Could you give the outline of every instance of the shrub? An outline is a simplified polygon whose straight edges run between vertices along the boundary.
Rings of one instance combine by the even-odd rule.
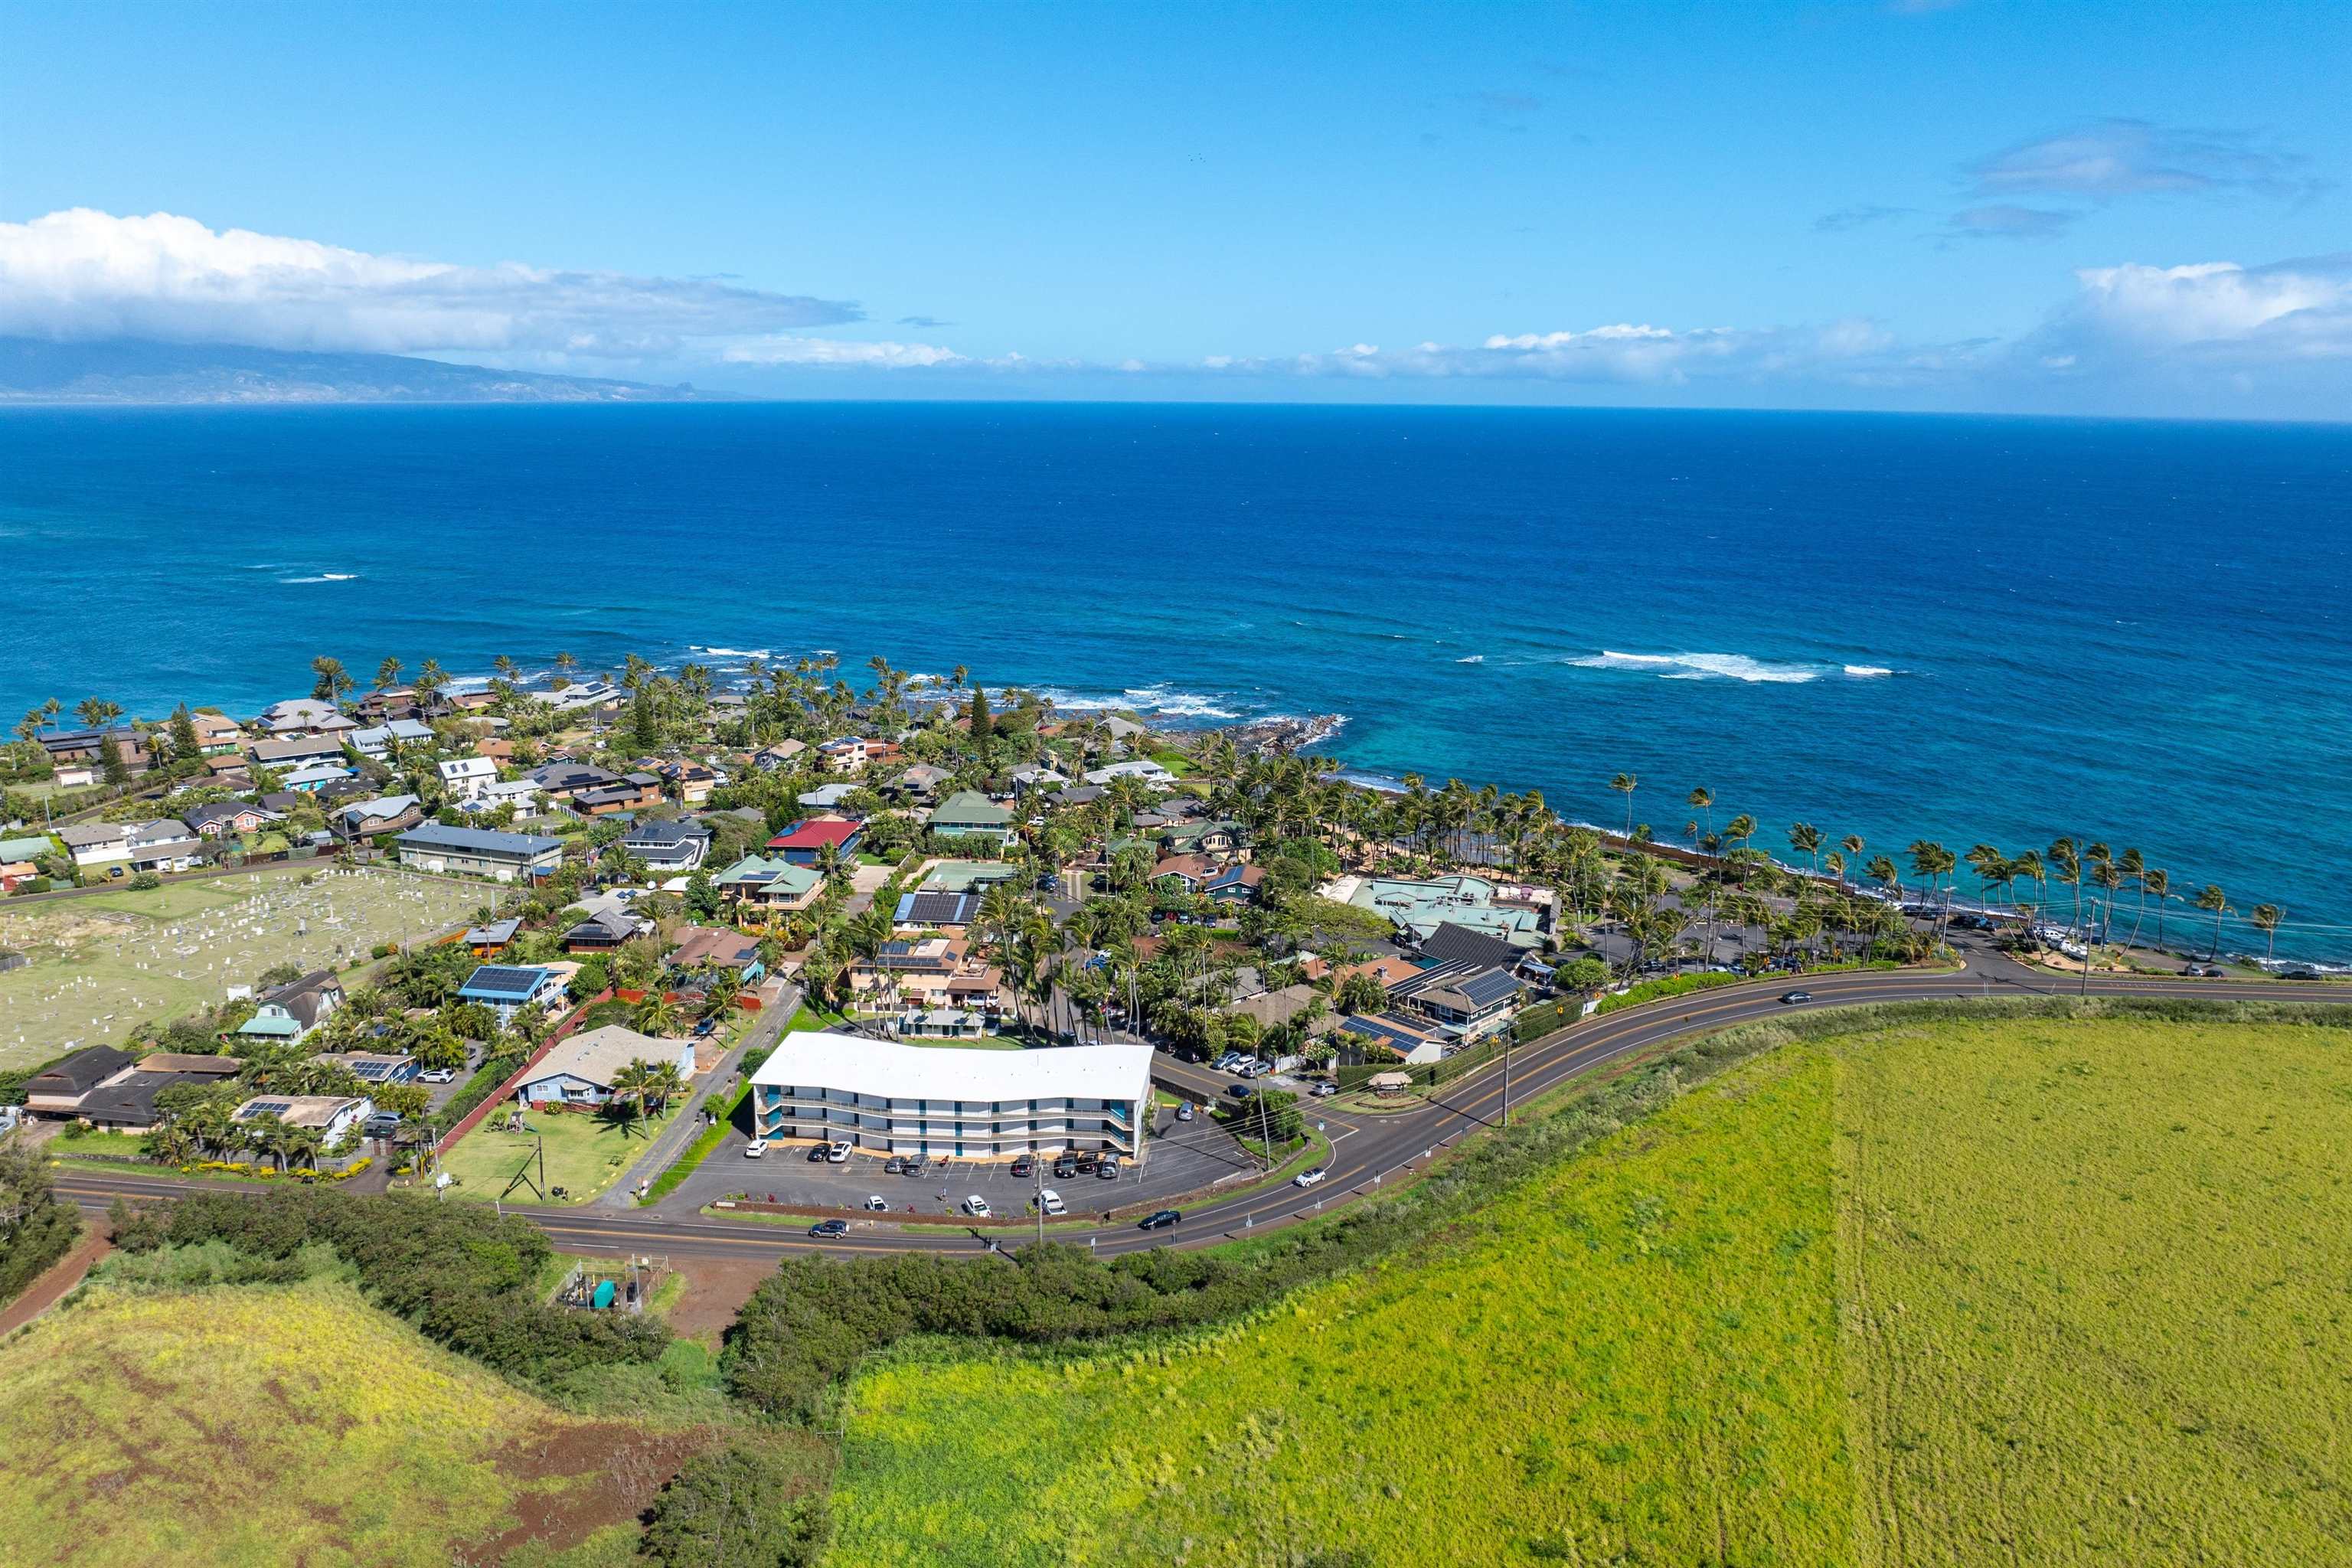
[[[13,1137],[0,1142],[0,1305],[12,1300],[74,1246],[81,1229],[78,1208],[56,1199],[47,1162],[24,1140]]]
[[[144,891],[158,889],[163,885],[161,878],[153,872],[142,871],[133,875],[127,883],[129,889]]]
[[[825,1519],[822,1498],[814,1493],[803,1458],[779,1446],[743,1436],[696,1457],[664,1488],[648,1510],[638,1550],[641,1556],[673,1568],[794,1568],[814,1561],[824,1543]]]

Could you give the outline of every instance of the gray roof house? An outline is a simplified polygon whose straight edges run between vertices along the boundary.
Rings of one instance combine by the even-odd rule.
[[[426,822],[400,835],[396,844],[402,864],[422,870],[488,877],[503,882],[551,874],[562,861],[563,843],[555,837],[444,826]]]
[[[635,823],[618,841],[621,847],[656,872],[675,875],[689,872],[702,867],[714,835],[709,827],[697,822],[646,820]]]

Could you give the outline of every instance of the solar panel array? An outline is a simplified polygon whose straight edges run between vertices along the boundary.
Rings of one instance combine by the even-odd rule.
[[[504,996],[527,997],[541,984],[547,972],[541,968],[503,965],[486,965],[477,969],[461,988],[463,992]]]

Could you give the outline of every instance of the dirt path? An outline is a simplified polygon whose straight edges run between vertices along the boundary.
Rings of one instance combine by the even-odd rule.
[[[0,1338],[4,1338],[34,1321],[79,1283],[92,1266],[112,1250],[110,1242],[103,1234],[94,1231],[34,1281],[24,1293],[0,1311]]]

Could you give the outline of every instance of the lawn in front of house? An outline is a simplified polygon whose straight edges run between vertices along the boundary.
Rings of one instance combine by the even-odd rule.
[[[499,1109],[442,1156],[442,1170],[454,1179],[453,1195],[478,1201],[546,1202],[570,1205],[586,1204],[614,1185],[647,1150],[684,1101],[680,1099],[662,1116],[622,1123],[591,1111],[525,1109],[522,1132],[507,1131],[506,1108]],[[538,1155],[544,1150],[544,1191],[535,1194],[528,1184],[510,1185],[528,1160],[534,1183],[541,1180]],[[565,1190],[562,1199],[552,1195],[558,1186]]]

